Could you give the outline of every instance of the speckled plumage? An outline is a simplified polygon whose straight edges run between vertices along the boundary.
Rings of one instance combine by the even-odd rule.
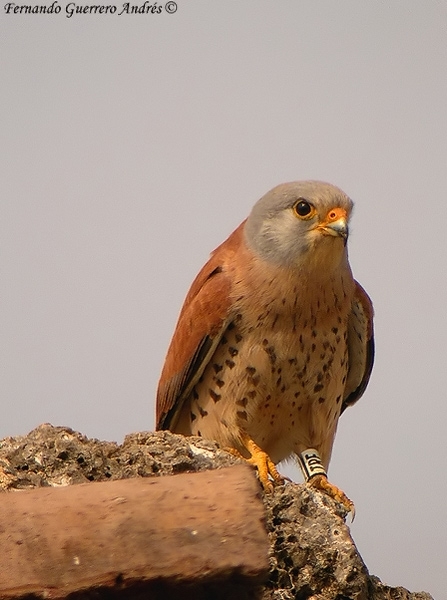
[[[353,203],[338,188],[318,182],[299,182],[277,186],[256,204],[250,216],[213,254],[194,282],[184,304],[166,360],[159,386],[157,405],[157,427],[189,435],[193,434],[216,440],[224,447],[232,447],[248,458],[247,438],[254,441],[276,463],[310,448],[318,449],[326,469],[329,462],[338,419],[343,410],[358,399],[365,389],[372,366],[372,308],[369,298],[352,276],[346,252],[347,223]],[[298,215],[298,202],[308,203],[312,209],[310,215]]]

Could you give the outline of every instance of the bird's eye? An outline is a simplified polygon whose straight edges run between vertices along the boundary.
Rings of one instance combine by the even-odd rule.
[[[308,217],[312,215],[314,210],[311,204],[305,200],[299,200],[294,206],[294,210],[298,217]]]

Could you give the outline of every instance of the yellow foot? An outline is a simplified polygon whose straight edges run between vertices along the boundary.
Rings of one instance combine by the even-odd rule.
[[[334,485],[330,483],[325,475],[320,474],[312,477],[307,483],[308,485],[313,487],[325,493],[344,506],[349,513],[351,513],[351,522],[355,519],[355,507],[353,502],[346,496],[344,492]]]
[[[272,492],[275,485],[283,485],[286,478],[279,473],[275,465],[266,452],[265,452],[248,437],[244,437],[243,442],[245,447],[251,455],[247,460],[239,451],[233,448],[226,448],[226,450],[235,456],[245,460],[257,469],[260,482],[265,492]]]

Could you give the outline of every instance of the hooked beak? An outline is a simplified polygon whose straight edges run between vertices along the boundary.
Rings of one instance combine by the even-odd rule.
[[[316,227],[324,234],[343,238],[345,246],[348,238],[348,221],[346,211],[340,207],[330,210],[325,221]]]

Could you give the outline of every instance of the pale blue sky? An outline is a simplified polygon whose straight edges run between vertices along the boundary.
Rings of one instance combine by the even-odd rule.
[[[164,357],[186,290],[208,255],[248,213],[254,201],[279,182],[309,178],[324,179],[344,189],[356,202],[349,248],[353,272],[372,297],[376,311],[377,360],[370,386],[361,402],[342,416],[330,470],[331,479],[355,501],[358,513],[351,530],[370,571],[389,584],[430,591],[437,600],[446,597],[447,522],[444,515],[447,491],[446,422],[447,253],[446,249],[447,87],[447,6],[446,2],[406,0],[392,2],[284,0],[179,0],[175,15],[64,15],[65,1],[60,15],[8,15],[0,8],[1,218],[0,222],[1,314],[1,436],[23,434],[44,421],[72,427],[90,436],[120,441],[127,432],[154,428],[154,394]]]

